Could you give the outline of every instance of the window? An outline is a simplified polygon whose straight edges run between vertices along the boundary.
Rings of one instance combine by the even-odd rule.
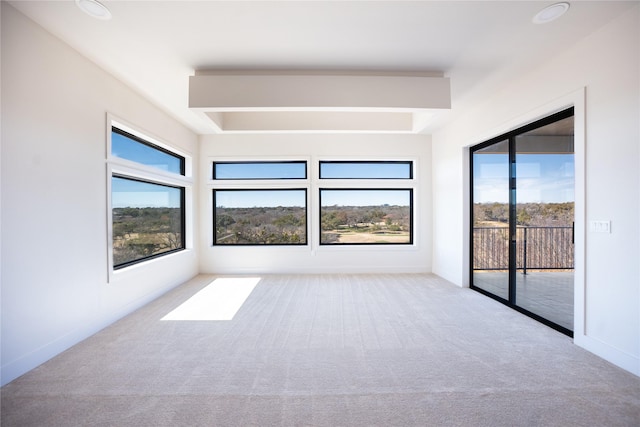
[[[413,240],[412,235],[413,189],[381,189],[369,188],[367,189],[320,189],[320,199],[321,245],[348,244],[352,245],[365,244],[412,244]]]
[[[185,175],[185,159],[182,157],[118,128],[112,126],[111,151],[111,155],[117,157],[180,175]]]
[[[303,160],[279,161],[212,161],[212,245],[217,246],[254,245],[258,246],[279,245],[308,245],[312,243],[319,246],[356,245],[414,245],[413,219],[414,211],[414,162],[405,160],[391,161],[328,160],[317,161],[318,178],[309,180],[307,170],[308,162]],[[307,205],[310,199],[315,206],[313,236],[309,237]],[[314,197],[308,196],[312,187]]]
[[[360,161],[324,160],[319,162],[319,176],[322,187],[319,191],[320,209],[320,245],[413,245],[413,188],[406,188],[413,186],[413,161]]]
[[[113,175],[112,179],[113,261],[115,268],[123,267],[148,258],[153,257],[184,248],[184,204],[185,190],[182,188],[148,182],[121,176]]]
[[[289,162],[213,162],[213,180],[231,180],[235,179],[242,180],[292,179],[306,179],[307,175],[306,166],[306,162],[302,161],[293,161]]]
[[[251,245],[307,245],[307,161],[214,161],[212,170],[213,182],[213,245],[218,246]],[[297,183],[286,187],[274,180],[279,180]]]
[[[115,126],[111,126],[110,150],[108,159],[110,186],[110,266],[116,270],[147,260],[185,249],[185,238],[186,158],[141,136],[133,130],[125,126]]]
[[[320,161],[320,179],[412,179],[412,161],[373,161],[369,162],[365,161]]]
[[[213,191],[215,211],[215,228],[214,245],[307,245],[306,205],[307,195],[306,189],[242,189],[236,190],[221,189]]]

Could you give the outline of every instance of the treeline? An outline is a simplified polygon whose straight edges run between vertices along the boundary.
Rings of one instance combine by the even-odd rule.
[[[563,203],[521,203],[516,205],[517,212],[516,219],[517,226],[571,226],[574,220],[574,202],[565,202]],[[482,226],[497,222],[504,223],[508,223],[509,213],[509,205],[505,203],[475,203],[473,209],[474,226]]]
[[[164,207],[158,208],[149,207],[141,208],[126,207],[124,208],[113,208],[112,214],[113,220],[113,250],[114,266],[183,247],[181,209]]]
[[[220,244],[305,244],[307,240],[306,233],[306,210],[302,207],[271,207],[237,208],[216,207],[215,222],[216,227],[215,234],[215,243]]]
[[[410,206],[393,206],[389,205],[379,206],[337,206],[323,206],[321,209],[321,227],[323,231],[335,230],[342,228],[359,228],[376,226],[395,230],[393,231],[408,230],[410,226]]]
[[[224,245],[239,244],[306,244],[307,238],[306,209],[301,207],[263,207],[241,208],[216,207],[215,220],[215,243]],[[326,206],[321,208],[321,228],[324,243],[331,236],[326,232],[331,231],[349,229],[360,232],[408,232],[410,228],[410,208],[406,206],[386,206]]]
[[[377,206],[339,206],[324,206],[321,210],[321,243],[325,244],[338,243],[359,243],[361,239],[354,237],[352,233],[370,236],[368,240],[362,241],[367,243],[386,242],[384,235],[405,235],[409,236],[411,219],[409,206],[393,206],[389,205]]]

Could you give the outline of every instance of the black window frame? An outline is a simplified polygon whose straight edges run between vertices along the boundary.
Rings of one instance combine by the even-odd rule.
[[[361,187],[355,188],[337,187],[322,187],[318,189],[319,203],[318,209],[319,245],[326,247],[349,246],[412,246],[414,243],[414,188],[402,187]],[[322,191],[409,191],[409,241],[401,243],[391,242],[386,243],[382,242],[341,243],[323,243],[322,234],[322,211],[323,207],[322,200]]]
[[[409,160],[391,161],[379,161],[359,160],[355,161],[351,160],[319,160],[319,179],[328,180],[409,180],[413,179],[413,161]],[[409,168],[409,177],[365,177],[367,176],[359,177],[322,177],[322,168],[323,164],[369,164],[373,165],[380,164],[406,164]]]
[[[109,187],[109,229],[110,233],[109,262],[110,269],[108,281],[112,280],[111,272],[115,272],[123,269],[187,249],[187,205],[186,201],[187,195],[187,159],[184,155],[158,145],[119,127],[119,119],[111,119],[109,126],[111,131],[109,149],[107,154]],[[113,183],[113,178],[117,178],[176,189],[180,191],[180,247],[155,254],[116,264],[114,257],[114,248]],[[114,155],[111,138],[114,133],[125,137],[135,142],[163,153],[179,160],[179,173],[160,168],[131,159]]]
[[[182,186],[178,186],[130,176],[120,173],[112,173],[111,177],[114,178],[124,179],[143,183],[176,189],[180,191],[180,218],[181,222],[180,229],[180,239],[181,247],[129,261],[123,263],[117,264],[113,260],[113,269],[117,270],[149,260],[158,258],[172,253],[179,252],[186,249],[186,188]],[[112,213],[115,208],[112,207]],[[112,219],[112,228],[113,226],[113,217]]]
[[[212,179],[215,181],[258,181],[281,180],[306,180],[308,176],[308,162],[305,160],[288,160],[284,161],[212,161]],[[259,177],[257,178],[253,177],[237,178],[220,178],[216,176],[216,165],[220,164],[254,165],[265,164],[300,164],[304,165],[304,177],[294,177],[292,178],[288,177],[272,178],[274,177],[264,178]]]
[[[212,246],[217,247],[275,247],[293,247],[308,246],[310,241],[309,236],[309,209],[308,188],[304,187],[290,187],[284,188],[270,187],[246,188],[212,188],[212,208],[213,212],[212,217],[212,224],[213,228],[212,239]],[[221,243],[217,242],[217,217],[216,192],[232,191],[236,192],[247,191],[302,191],[304,194],[304,230],[305,234],[304,242],[296,243]]]
[[[179,174],[184,177],[186,173],[186,159],[182,156],[137,136],[117,127],[118,126],[112,125],[111,127],[112,133],[116,133],[127,138],[146,146],[175,158],[179,160],[180,164],[180,170]],[[135,161],[135,160],[122,157],[117,157],[119,158],[142,165],[149,167],[154,167],[149,165]],[[162,169],[157,169],[163,172]]]

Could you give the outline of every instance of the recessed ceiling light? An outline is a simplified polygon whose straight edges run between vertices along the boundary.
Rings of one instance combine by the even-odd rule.
[[[558,18],[564,14],[570,7],[569,3],[565,2],[561,2],[549,6],[543,9],[535,15],[532,21],[536,24],[542,24],[550,22]]]
[[[82,11],[95,18],[103,20],[109,20],[112,16],[110,11],[103,4],[96,0],[75,0],[76,4]]]

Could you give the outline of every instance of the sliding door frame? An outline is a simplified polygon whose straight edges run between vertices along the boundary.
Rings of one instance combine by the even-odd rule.
[[[570,117],[574,117],[574,136],[575,134],[575,108],[572,106],[509,131],[469,148],[469,202],[469,288],[479,292],[566,335],[573,337],[575,332],[566,328],[533,312],[516,305],[516,276],[517,272],[516,263],[517,250],[516,241],[516,220],[517,216],[516,185],[516,137],[538,128],[545,126]],[[508,278],[509,282],[507,299],[501,297],[474,285],[474,240],[473,230],[474,214],[474,165],[473,156],[475,152],[493,145],[508,140],[509,150],[509,224],[508,249],[509,267]],[[574,219],[575,221],[577,204],[574,199]],[[576,329],[575,312],[575,297],[574,300],[574,330]],[[577,266],[574,264],[574,274]]]

